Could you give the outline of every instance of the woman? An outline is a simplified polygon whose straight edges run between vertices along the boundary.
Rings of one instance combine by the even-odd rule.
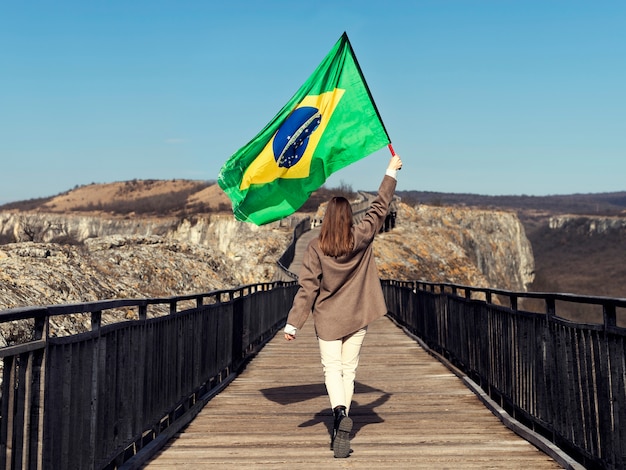
[[[368,324],[387,313],[386,307],[372,249],[372,242],[384,223],[396,186],[396,176],[403,163],[395,154],[391,159],[376,198],[359,224],[353,225],[351,205],[344,197],[334,197],[329,201],[319,236],[310,242],[304,255],[302,267],[299,276],[299,288],[288,316],[284,334],[286,341],[294,341],[298,329],[302,327],[312,311],[316,334],[318,339],[326,386],[334,416],[331,448],[338,459],[348,457],[350,450],[349,435],[352,429],[352,422],[349,411],[354,391],[354,382],[361,348]]]

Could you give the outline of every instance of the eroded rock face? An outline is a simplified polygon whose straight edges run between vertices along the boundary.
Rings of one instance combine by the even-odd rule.
[[[0,310],[26,306],[39,306],[122,298],[166,297],[206,292],[273,280],[277,269],[276,263],[291,241],[291,224],[270,224],[261,227],[236,221],[231,215],[214,215],[202,218],[182,219],[134,218],[117,219],[104,217],[50,214],[0,214],[0,233],[24,234],[24,222],[35,240],[0,245]],[[425,206],[412,207],[399,203],[395,229],[377,236],[374,246],[381,278],[440,282],[523,291],[532,280],[534,265],[530,244],[516,215],[508,212]],[[51,326],[52,334],[69,334],[90,328],[90,318],[75,316],[71,319],[55,318]],[[7,342],[28,333],[28,326],[5,326],[2,333]],[[117,312],[117,319],[124,318],[126,312]]]
[[[25,241],[0,245],[0,310],[19,307],[52,305],[122,298],[169,297],[231,288],[246,284],[271,281],[277,268],[276,261],[291,241],[291,229],[273,225],[259,227],[235,221],[232,217],[216,217],[191,221],[183,220],[176,224],[171,220],[140,219],[125,221],[72,216],[65,220],[57,215],[31,214],[28,223],[41,227],[54,227],[60,243],[48,241]],[[54,317],[51,321],[51,335],[62,335],[84,331],[90,328],[90,317],[77,315],[70,317]],[[0,325],[2,341],[14,342],[19,338],[27,338],[32,327],[24,322]],[[125,319],[126,312],[113,312],[104,322]]]
[[[397,278],[404,280],[419,280],[433,282],[448,282],[471,286],[488,287],[524,292],[534,278],[534,260],[530,243],[526,237],[523,226],[515,214],[511,212],[449,207],[420,206],[412,208],[400,203],[395,230],[379,235],[376,241],[375,248],[382,277]]]
[[[47,213],[19,213],[5,212],[0,214],[0,234],[5,241],[22,242],[26,241],[67,243],[66,242],[80,243],[89,238],[101,237],[120,234],[129,235],[164,235],[177,226],[178,220],[174,218],[153,218],[113,217],[86,215]]]
[[[190,228],[190,222],[184,221],[173,229],[160,235],[125,233],[109,234],[85,239],[82,243],[64,244],[48,242],[23,242],[0,245],[0,309],[22,306],[41,305],[118,298],[177,295],[235,287],[242,284],[271,281],[276,268],[276,262],[291,240],[291,231],[274,227],[258,227],[225,218],[221,221],[200,221]],[[150,222],[145,225],[145,231],[150,232],[155,226]],[[135,228],[141,225],[141,221],[135,221]]]
[[[549,219],[548,225],[551,230],[559,230],[575,232],[581,235],[591,236],[613,232],[620,233],[626,232],[626,219],[623,217],[593,217],[574,215],[561,215],[554,216]]]

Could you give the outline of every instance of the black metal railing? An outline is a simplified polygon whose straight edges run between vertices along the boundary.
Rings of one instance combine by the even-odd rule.
[[[236,289],[163,299],[115,300],[77,304],[15,309],[0,312],[0,322],[29,322],[32,335],[28,340],[0,349],[3,360],[0,429],[0,466],[7,468],[46,468],[89,469],[138,468],[161,446],[192,419],[212,396],[229,384],[248,359],[283,326],[298,284],[277,282],[240,287]],[[523,293],[445,284],[386,280],[383,286],[390,315],[431,349],[459,369],[514,418],[545,437],[588,468],[624,469],[626,450],[626,330],[621,323],[626,314],[626,299],[557,294]],[[90,326],[84,333],[58,337],[50,335],[50,319],[60,315],[86,315]],[[576,322],[566,319],[569,305],[597,307],[601,313],[597,322]],[[133,312],[134,319],[104,325],[110,311]],[[544,307],[530,310],[530,302]]]
[[[448,360],[482,388],[492,399],[517,420],[549,440],[587,468],[621,469],[626,466],[626,329],[620,325],[626,314],[626,299],[545,293],[523,293],[445,284],[414,282],[383,281],[390,316],[411,333],[420,338],[434,351]],[[600,311],[599,322],[581,323],[566,319],[573,306],[597,307]],[[525,304],[543,305],[542,311],[529,311]]]
[[[29,340],[0,349],[3,365],[0,428],[0,468],[71,469],[135,468],[194,417],[208,400],[231,381],[245,362],[283,325],[297,287],[295,283],[276,282],[244,286],[236,289],[162,299],[114,300],[77,304],[7,310],[0,312],[0,322],[31,322],[33,333]],[[49,334],[50,319],[55,316],[88,314],[92,326],[84,333],[55,337]],[[103,320],[110,311],[134,311],[135,319],[103,325]],[[159,316],[151,315],[152,308],[164,307],[170,312]]]

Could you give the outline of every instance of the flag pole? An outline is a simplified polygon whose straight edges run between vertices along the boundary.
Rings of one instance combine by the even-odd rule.
[[[391,143],[390,144],[389,142],[388,147],[390,151],[392,156],[396,156],[396,154]]]

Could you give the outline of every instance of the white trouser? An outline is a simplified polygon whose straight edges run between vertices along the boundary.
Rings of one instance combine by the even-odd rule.
[[[346,407],[346,412],[349,411],[354,391],[354,384],[357,366],[358,366],[361,347],[367,330],[367,327],[341,339],[330,341],[325,341],[318,338],[326,386],[332,408],[342,405]]]

